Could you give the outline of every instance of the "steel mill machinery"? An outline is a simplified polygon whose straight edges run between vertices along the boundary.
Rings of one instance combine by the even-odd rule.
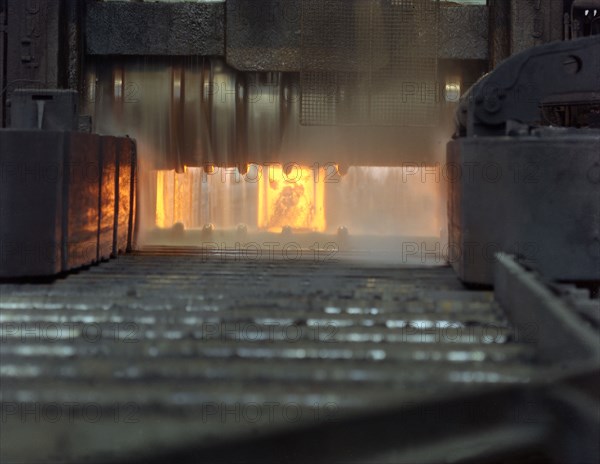
[[[600,461],[600,338],[600,1],[596,0],[216,0],[192,1],[0,0],[0,458],[2,462],[220,462],[353,463],[519,462],[594,463]]]

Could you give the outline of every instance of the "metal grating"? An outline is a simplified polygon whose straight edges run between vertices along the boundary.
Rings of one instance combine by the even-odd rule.
[[[82,453],[125,453],[144,450],[145,454],[186,441],[211,444],[217,431],[221,441],[244,430],[252,434],[258,428],[315,424],[315,410],[340,418],[346,413],[414,401],[457,390],[529,382],[532,374],[533,346],[516,336],[489,291],[465,291],[449,267],[402,267],[356,264],[351,260],[277,259],[247,260],[235,254],[215,254],[193,249],[155,249],[128,255],[49,284],[2,284],[0,307],[2,335],[2,401],[23,408],[93,405],[104,413],[94,433],[78,434],[79,422],[40,424],[11,417],[2,439],[2,452],[7,456],[38,429],[45,439],[25,453],[31,461],[50,456],[59,442],[61,459],[69,453],[76,462]],[[301,409],[304,422],[287,420],[279,414],[272,422],[255,423],[238,416],[211,414],[216,411],[247,410],[271,404]],[[141,434],[138,441],[127,440],[129,433]]]
[[[437,123],[439,108],[437,77],[439,2],[435,0],[365,0],[350,2],[343,0],[302,0],[301,89],[301,123],[305,125],[377,125],[432,126]]]
[[[188,348],[208,359],[248,359],[263,365],[265,359],[312,360],[327,364],[331,361],[349,361],[348,367],[358,367],[361,362],[382,361],[370,367],[385,370],[388,362],[430,360],[438,361],[452,369],[458,366],[447,356],[458,349],[465,350],[463,362],[490,360],[490,370],[498,371],[504,362],[522,362],[529,346],[511,343],[512,332],[490,291],[465,291],[449,267],[427,268],[357,265],[351,261],[321,262],[310,259],[292,260],[249,260],[235,254],[215,254],[204,251],[155,248],[118,259],[47,285],[2,285],[2,323],[18,329],[14,334],[5,333],[3,355],[24,354],[22,333],[26,325],[53,324],[68,321],[78,324],[94,323],[109,329],[112,324],[133,324],[135,344],[115,343],[111,339],[88,345],[69,344],[81,354],[96,356],[116,365],[122,350],[142,362],[148,355],[159,365],[161,357],[183,356]],[[242,336],[240,324],[247,323],[262,328],[278,322],[283,326],[303,327],[303,338],[288,340],[283,332],[263,330],[275,338],[262,340]],[[219,337],[203,337],[203,322],[230,325]],[[388,379],[410,379],[411,375],[394,365]],[[33,345],[44,345],[44,337],[24,337]],[[436,389],[447,382],[439,377],[438,382],[426,386]],[[165,348],[153,355],[147,351],[152,345]],[[274,378],[278,376],[269,365],[264,366]],[[369,384],[382,376],[378,375],[363,381]],[[317,381],[308,370],[306,381]],[[222,373],[228,377],[238,375],[232,370]],[[50,366],[45,362],[38,367],[44,371]],[[455,332],[462,333],[457,337],[443,336]],[[442,323],[449,331],[437,330]],[[68,378],[82,378],[71,373]],[[419,391],[425,386],[417,381]],[[61,341],[53,340],[56,348]],[[31,354],[39,350],[24,350]],[[468,352],[477,353],[473,359]]]

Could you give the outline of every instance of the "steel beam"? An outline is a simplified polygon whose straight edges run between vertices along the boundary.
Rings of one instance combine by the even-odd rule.
[[[495,296],[516,328],[517,333],[526,333],[531,335],[529,342],[535,344],[537,356],[541,362],[556,363],[568,361],[579,363],[592,361],[596,366],[600,365],[600,343],[597,332],[586,324],[583,320],[560,299],[549,290],[535,273],[528,271],[511,256],[501,253],[496,255],[494,282],[495,286]]]

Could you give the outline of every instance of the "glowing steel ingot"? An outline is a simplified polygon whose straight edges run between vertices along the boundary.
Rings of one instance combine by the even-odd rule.
[[[324,200],[325,183],[325,174],[323,169],[304,167],[293,164],[285,166],[271,165],[265,168],[260,179],[258,205],[258,227],[274,232],[281,232],[284,227],[288,226],[292,229],[297,230],[324,232],[326,228]]]

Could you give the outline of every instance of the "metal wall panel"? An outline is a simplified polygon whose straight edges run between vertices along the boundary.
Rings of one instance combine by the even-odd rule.
[[[6,97],[5,88],[6,56],[5,58],[6,34],[6,0],[0,0],[0,128],[5,126],[5,101]]]
[[[59,37],[60,33],[59,14],[61,1],[47,1],[27,2],[20,0],[8,0],[7,17],[7,66],[6,83],[9,96],[11,91],[17,88],[59,88]]]

